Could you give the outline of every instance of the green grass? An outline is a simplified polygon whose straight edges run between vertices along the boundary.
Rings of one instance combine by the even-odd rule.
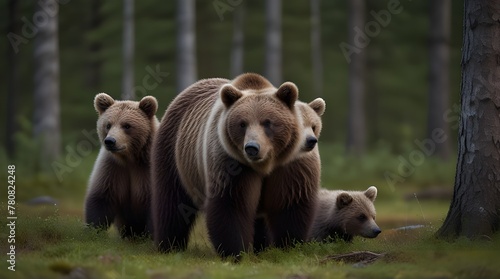
[[[500,267],[497,263],[500,256],[500,236],[486,242],[463,240],[451,242],[435,239],[434,234],[443,222],[449,207],[449,200],[439,201],[405,197],[428,187],[438,186],[452,188],[455,161],[443,162],[433,158],[426,158],[425,162],[416,168],[413,174],[394,187],[388,186],[383,174],[387,171],[398,173],[398,156],[406,156],[411,149],[396,156],[386,148],[381,147],[360,158],[346,157],[340,145],[322,143],[321,148],[323,174],[322,186],[333,189],[364,190],[370,185],[378,186],[379,193],[375,203],[377,210],[377,222],[383,231],[376,239],[355,238],[354,243],[306,243],[289,250],[270,249],[258,255],[246,254],[238,265],[219,259],[208,240],[203,218],[199,219],[192,234],[188,250],[178,253],[158,254],[149,238],[138,241],[121,240],[114,228],[107,232],[98,232],[83,225],[83,199],[87,182],[96,154],[89,155],[59,182],[51,173],[41,173],[28,167],[29,154],[17,160],[10,162],[0,153],[1,165],[16,164],[18,215],[16,237],[16,272],[8,272],[6,261],[0,270],[0,278],[268,278],[494,278],[500,276]],[[325,257],[353,251],[369,251],[387,254],[383,258],[365,267],[355,267],[352,263],[336,262],[321,263]],[[50,195],[59,200],[58,206],[27,206],[23,202],[39,195]],[[8,230],[0,228],[0,250],[5,254],[1,258],[6,259]],[[404,231],[393,229],[410,225],[425,225],[424,228]],[[5,216],[6,203],[3,199],[0,204],[0,216]],[[5,173],[0,173],[0,181],[6,181]],[[6,220],[2,219],[0,226],[5,229]]]
[[[16,272],[8,272],[5,265],[0,271],[0,278],[63,278],[69,274],[83,273],[92,278],[295,278],[380,278],[490,278],[500,276],[500,268],[497,263],[500,255],[500,236],[488,242],[469,241],[465,239],[449,242],[435,239],[433,235],[447,212],[447,203],[431,201],[409,202],[384,200],[377,203],[378,214],[377,219],[384,233],[375,239],[355,238],[354,243],[306,243],[289,250],[269,249],[259,255],[245,254],[241,263],[235,264],[218,258],[209,243],[202,217],[195,227],[189,247],[184,253],[158,254],[149,239],[134,241],[122,240],[113,228],[107,232],[100,232],[85,227],[81,219],[81,210],[63,211],[53,206],[19,207],[16,237]],[[351,263],[333,262],[320,263],[326,256],[364,250],[387,254],[383,258],[365,267],[354,267]],[[393,228],[413,224],[425,224],[424,228],[399,232]],[[6,251],[6,230],[1,230],[1,251]],[[5,227],[5,220],[0,224]]]

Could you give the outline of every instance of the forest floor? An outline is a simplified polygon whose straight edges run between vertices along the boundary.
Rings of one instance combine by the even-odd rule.
[[[82,207],[74,202],[62,202],[56,206],[19,206],[16,227],[16,261],[15,272],[8,270],[5,260],[0,271],[0,278],[217,278],[500,278],[500,236],[491,240],[473,241],[462,239],[452,242],[437,239],[433,236],[441,224],[448,209],[448,201],[383,199],[376,202],[377,212],[377,221],[383,232],[375,239],[355,238],[354,243],[306,243],[289,250],[269,249],[258,255],[246,254],[239,264],[219,259],[208,241],[203,219],[199,219],[192,234],[190,245],[185,252],[166,254],[156,252],[151,241],[147,239],[136,241],[122,240],[113,229],[107,232],[100,232],[84,227],[82,220]],[[6,259],[8,230],[1,229],[0,233],[2,258]],[[336,259],[331,257],[359,251],[375,252],[376,258],[370,253]],[[3,217],[0,225],[5,228],[7,221]],[[412,229],[395,229],[415,225]],[[2,210],[7,206],[2,204]]]
[[[113,228],[106,232],[100,232],[85,227],[83,221],[83,203],[88,177],[91,172],[97,153],[86,156],[59,180],[46,173],[40,173],[32,164],[32,153],[26,152],[15,162],[8,161],[0,155],[0,161],[6,165],[15,164],[19,167],[16,183],[16,189],[15,272],[8,270],[10,247],[6,200],[0,200],[0,247],[2,264],[0,268],[0,278],[148,278],[152,279],[173,278],[291,278],[299,279],[312,278],[500,278],[500,234],[490,240],[471,241],[463,238],[453,242],[436,239],[435,234],[446,216],[451,198],[456,160],[445,162],[428,158],[411,168],[411,173],[401,173],[401,157],[408,158],[412,149],[393,155],[388,148],[381,147],[359,159],[343,156],[343,145],[322,144],[322,186],[330,188],[352,190],[365,190],[370,185],[378,186],[378,195],[375,204],[377,211],[377,222],[383,232],[375,239],[355,238],[352,243],[311,243],[299,244],[293,249],[283,250],[271,248],[258,255],[246,254],[238,264],[220,259],[208,240],[203,218],[199,218],[191,237],[188,249],[184,252],[165,254],[158,253],[150,239],[136,241],[122,240]],[[57,205],[28,205],[27,200],[48,194],[58,200]],[[335,258],[335,256],[364,251],[371,252]],[[6,172],[0,172],[0,181],[7,181]],[[387,180],[386,173],[392,173],[393,182]],[[409,226],[413,229],[398,229]]]

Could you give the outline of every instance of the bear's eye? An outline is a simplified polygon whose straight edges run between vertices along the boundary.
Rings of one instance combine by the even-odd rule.
[[[241,123],[239,124],[241,128],[246,128],[247,124],[246,122],[242,121],[243,122],[239,122]]]
[[[362,222],[366,220],[367,218],[365,214],[362,214],[358,216],[357,219]]]
[[[132,127],[128,124],[124,124],[123,127],[126,131],[127,130],[131,128]]]
[[[109,122],[106,126],[106,128],[108,131],[111,127],[111,125]]]
[[[313,132],[316,132],[316,125],[313,125],[312,128]]]
[[[262,124],[264,127],[269,128],[271,125],[271,121],[268,119],[266,119]]]

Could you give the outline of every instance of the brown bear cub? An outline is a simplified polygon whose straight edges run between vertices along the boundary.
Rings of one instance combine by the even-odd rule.
[[[155,97],[145,96],[140,102],[130,101],[116,101],[104,92],[95,96],[94,105],[98,114],[97,129],[100,141],[102,145],[90,178],[85,203],[85,220],[87,224],[105,229],[114,223],[122,237],[140,236],[152,232],[152,223],[150,215],[150,151],[154,135],[159,125],[158,120],[155,115],[158,106]]]
[[[375,221],[376,214],[374,204],[377,194],[377,187],[371,186],[365,191],[354,191],[332,190],[323,189],[319,191],[317,209],[311,235],[311,240],[319,241],[341,239],[350,242],[354,236],[359,236],[367,238],[376,238],[381,231]]]
[[[321,117],[325,111],[326,105],[323,99],[318,98],[309,103],[297,101],[295,106],[300,117],[301,125],[301,135],[299,140],[300,144],[293,157],[290,157],[288,162],[274,170],[271,175],[264,179],[262,193],[262,198],[259,209],[268,213],[260,216],[255,222],[254,252],[259,252],[274,243],[278,247],[289,245],[291,243],[277,243],[268,232],[270,226],[275,232],[280,230],[282,234],[288,233],[285,229],[287,225],[272,221],[282,214],[286,214],[285,208],[293,208],[294,201],[298,201],[303,196],[307,197],[312,195],[313,202],[301,206],[315,206],[314,197],[320,184],[321,166],[319,152],[317,145],[322,127]],[[299,219],[305,222],[299,225],[306,228],[311,227],[313,217],[307,219],[305,218]],[[296,185],[306,185],[301,187],[296,187]],[[282,236],[281,240],[288,240]],[[282,193],[288,193],[284,196]]]
[[[168,107],[154,141],[152,157],[152,193],[155,243],[162,252],[186,248],[190,231],[199,210],[204,210],[210,239],[214,247],[221,256],[237,256],[243,251],[249,251],[254,239],[254,223],[263,193],[261,191],[264,177],[272,173],[275,168],[290,160],[300,147],[301,120],[295,105],[298,97],[298,89],[293,83],[287,82],[276,88],[262,76],[255,74],[242,74],[232,81],[224,79],[207,79],[198,81],[179,94]],[[277,192],[275,197],[286,201],[286,208],[281,208],[270,221],[270,232],[277,243],[289,243],[306,240],[309,230],[308,224],[313,216],[317,189],[301,189],[310,185],[289,185],[297,191],[311,194],[298,196],[285,192]]]

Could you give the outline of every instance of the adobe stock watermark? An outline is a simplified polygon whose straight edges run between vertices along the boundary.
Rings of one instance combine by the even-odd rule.
[[[371,43],[371,39],[379,35],[383,28],[386,28],[390,23],[392,19],[392,15],[396,15],[401,13],[404,9],[399,0],[390,0],[387,4],[386,9],[380,10],[377,12],[373,10],[369,12],[373,20],[366,22],[362,30],[358,25],[353,28],[354,33],[354,37],[352,39],[352,44],[345,42],[341,42],[339,46],[344,56],[348,63],[351,63],[351,56],[354,54],[358,54],[366,48]]]
[[[415,148],[405,157],[401,155],[398,158],[398,162],[397,173],[387,171],[383,174],[391,191],[395,191],[396,184],[405,182],[407,178],[414,174],[415,170],[424,163],[426,159],[435,153],[437,145],[446,141],[448,137],[442,128],[437,128],[432,131],[430,138],[426,138],[422,140],[416,139],[414,140]],[[500,86],[500,75],[496,75],[491,71],[486,79],[482,75],[474,80],[481,85],[483,90],[477,90],[474,98],[478,100],[493,99],[496,91]],[[445,122],[450,125],[450,130],[456,131],[459,127],[460,113],[461,109],[459,104],[453,104],[451,108],[445,111],[442,116]]]
[[[52,162],[51,166],[59,182],[62,182],[65,174],[70,174],[81,164],[83,160],[93,152],[95,148],[99,149],[101,145],[98,136],[97,130],[95,129],[88,131],[84,129],[80,132],[83,134],[84,138],[78,142],[75,146],[70,145],[66,145],[65,150],[66,154],[63,158],[59,159],[64,161],[56,161]]]
[[[138,85],[133,88],[133,92],[137,98],[141,98],[147,95],[149,91],[155,90],[164,80],[164,79],[171,74],[168,72],[162,72],[158,63],[153,70],[149,65],[145,67],[146,75],[142,79],[142,84]]]
[[[66,155],[57,161],[52,162],[51,167],[60,183],[63,181],[64,175],[72,173],[83,161],[88,156],[95,150],[95,148],[99,149],[101,146],[98,135],[97,130],[95,129],[89,131],[85,129],[81,131],[84,139],[79,141],[76,145],[66,145],[65,149]],[[162,72],[158,63],[154,69],[149,65],[145,67],[146,74],[142,79],[142,84],[136,86],[132,89],[138,99],[147,95],[150,91],[155,89],[163,82],[165,78],[169,76],[169,72]]]
[[[448,136],[442,128],[435,128],[431,133],[430,138],[426,138],[422,140],[418,139],[414,140],[415,148],[406,157],[402,155],[398,156],[398,162],[397,173],[387,171],[383,174],[391,191],[395,191],[396,184],[401,183],[414,174],[415,170],[425,162],[426,158],[431,156],[435,153],[437,145],[441,144],[448,140]],[[458,104],[454,104],[452,108],[446,111],[443,116],[448,124],[454,122],[451,128],[456,129],[458,126],[460,107]]]
[[[213,6],[221,22],[222,21],[224,20],[224,14],[227,12],[233,12],[241,3],[242,5],[243,0],[214,0],[213,2]]]
[[[217,175],[220,185],[230,185],[230,182],[233,178],[241,173],[243,169],[242,168],[240,162],[234,159],[230,159],[230,160],[226,162],[223,174],[216,174],[210,173],[209,176],[213,176]],[[192,218],[196,216],[198,209],[192,207],[183,203],[182,203],[177,206],[186,224],[190,223]],[[194,195],[195,195],[192,199],[195,204],[202,204],[213,195],[215,194],[221,195],[221,193],[215,192],[209,192],[207,188],[205,192],[201,192],[196,188],[193,190],[195,191]],[[216,179],[215,177],[210,179]]]
[[[16,54],[19,52],[19,48],[21,44],[27,44],[29,40],[35,37],[39,33],[39,28],[43,28],[49,21],[49,19],[54,17],[58,15],[59,11],[59,5],[64,5],[70,2],[70,0],[38,0],[38,4],[42,9],[34,13],[32,18],[30,21],[27,17],[22,17],[21,20],[23,23],[21,30],[22,34],[18,34],[11,32],[7,33],[7,38],[9,41]]]

